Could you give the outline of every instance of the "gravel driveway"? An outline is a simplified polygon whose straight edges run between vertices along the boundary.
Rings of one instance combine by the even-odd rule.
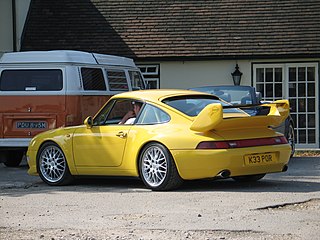
[[[78,179],[72,186],[56,187],[50,187],[46,185],[37,177],[27,176],[27,165],[16,168],[7,168],[0,163],[0,239],[48,239],[52,240],[61,239],[126,239],[320,239],[320,158],[299,158],[291,159],[288,172],[268,175],[259,182],[248,184],[234,182],[230,179],[213,181],[209,180],[187,182],[178,190],[170,192],[153,192],[146,189],[140,180],[131,178],[126,179],[110,178],[86,178]]]

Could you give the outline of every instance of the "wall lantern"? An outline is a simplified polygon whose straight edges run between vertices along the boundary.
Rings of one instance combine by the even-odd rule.
[[[239,71],[239,67],[237,63],[235,68],[236,70],[232,73],[231,73],[233,80],[235,86],[240,85],[241,79],[243,73]]]

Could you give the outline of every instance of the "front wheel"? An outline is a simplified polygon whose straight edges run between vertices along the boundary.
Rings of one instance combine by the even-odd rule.
[[[180,176],[178,172],[173,159],[170,153],[167,148],[162,145],[158,143],[151,143],[145,146],[139,158],[139,170],[140,176],[145,185],[149,188],[153,190],[163,191],[164,190],[171,190],[179,187],[183,182],[183,180]]]
[[[266,174],[255,174],[257,175],[252,175],[238,176],[232,177],[235,181],[242,182],[254,182],[259,180],[263,178]]]
[[[57,186],[58,185],[66,185],[72,182],[73,178],[69,170],[66,158],[63,152],[60,147],[56,144],[51,142],[46,143],[40,148],[37,159],[37,163],[38,172],[42,180],[49,185]]]

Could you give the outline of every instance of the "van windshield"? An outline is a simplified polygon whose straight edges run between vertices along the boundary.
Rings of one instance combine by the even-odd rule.
[[[129,71],[129,74],[132,87],[133,90],[138,90],[145,89],[145,83],[144,85],[143,77],[142,77],[140,72],[138,71]]]
[[[27,69],[23,70],[6,70],[2,71],[0,78],[0,90],[3,91],[57,91],[62,90],[63,86],[63,82],[62,71],[59,69]]]

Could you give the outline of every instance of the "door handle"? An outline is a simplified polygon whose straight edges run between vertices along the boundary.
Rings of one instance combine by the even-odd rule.
[[[125,138],[127,135],[127,133],[125,133],[122,131],[119,132],[115,135],[121,138]]]

